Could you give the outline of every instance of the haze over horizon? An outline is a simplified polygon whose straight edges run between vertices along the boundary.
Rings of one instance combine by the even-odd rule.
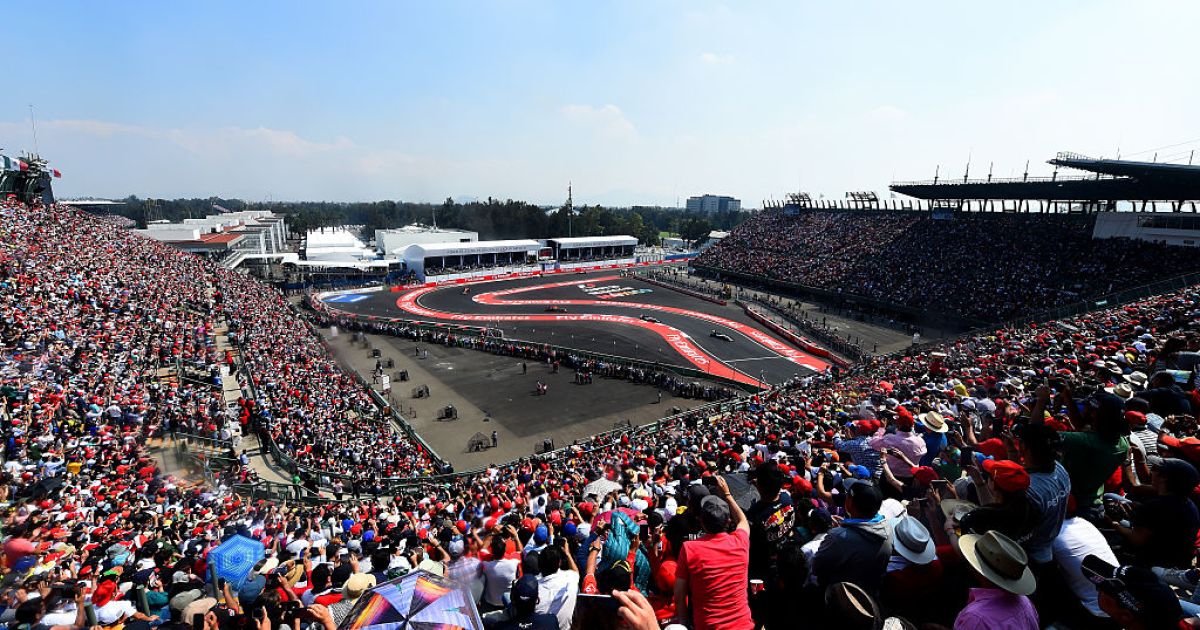
[[[711,2],[576,4],[541,2],[347,3],[286,2],[167,4],[69,2],[14,5],[6,9],[11,64],[8,98],[0,102],[0,145],[7,156],[34,150],[28,104],[35,105],[38,151],[64,174],[55,184],[58,196],[239,197],[249,201],[510,198],[545,204],[561,203],[571,180],[577,204],[670,205],[699,193],[729,194],[751,207],[797,189],[838,198],[847,190],[884,190],[892,179],[929,179],[938,164],[944,177],[961,177],[969,157],[972,176],[1020,176],[1028,159],[1032,175],[1049,174],[1045,160],[1062,150],[1139,159],[1186,160],[1199,135],[1200,69],[1177,61],[1189,58],[1200,4],[1178,1],[1127,3],[1114,1],[1010,4],[864,2],[848,5],[778,2],[745,5]]]

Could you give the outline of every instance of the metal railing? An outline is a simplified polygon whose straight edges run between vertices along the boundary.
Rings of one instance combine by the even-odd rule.
[[[1058,320],[1076,316],[1087,312],[1112,308],[1150,297],[1180,290],[1200,284],[1200,272],[1191,272],[1166,279],[1133,287],[1035,312],[1025,316],[1007,319],[1002,322],[971,331],[1017,326],[1034,322]]]

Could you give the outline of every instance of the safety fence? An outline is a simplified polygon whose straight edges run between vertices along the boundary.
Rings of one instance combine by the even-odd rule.
[[[795,346],[808,353],[828,360],[843,368],[848,367],[849,362],[834,354],[827,349],[817,345],[770,319],[767,314],[758,310],[767,308],[757,302],[744,301],[739,299],[737,303],[749,317],[763,325]],[[752,303],[759,308],[752,308]]]
[[[1035,322],[1058,320],[1069,318],[1088,312],[1120,306],[1143,299],[1176,291],[1200,284],[1200,271],[1175,276],[1167,279],[1125,289],[1100,296],[1038,311],[1029,315],[1008,320],[982,329],[1007,328],[1022,326]]]
[[[639,274],[638,277],[641,281],[684,294],[692,297],[724,306],[728,302],[719,297],[705,293],[678,283],[671,282],[663,279],[646,274]]]

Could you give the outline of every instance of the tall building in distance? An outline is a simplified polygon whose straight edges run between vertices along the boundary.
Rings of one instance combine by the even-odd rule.
[[[686,206],[688,211],[702,211],[706,212],[727,211],[740,211],[741,201],[738,199],[727,196],[721,196],[706,194],[699,196],[695,196],[688,198]]]

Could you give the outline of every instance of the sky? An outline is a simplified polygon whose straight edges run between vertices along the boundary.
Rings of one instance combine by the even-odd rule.
[[[702,193],[733,195],[750,208],[797,190],[835,198],[856,190],[886,191],[888,182],[964,174],[1009,176],[1050,174],[1045,161],[1061,150],[1108,157],[1183,159],[1200,144],[1200,65],[1193,62],[1200,3],[1192,1],[858,2],[563,1],[433,2],[123,2],[20,3],[5,8],[9,74],[0,108],[0,148],[8,156],[35,149],[28,105],[33,104],[37,150],[64,174],[55,184],[59,197],[239,197],[247,200],[428,201],[495,197],[558,205],[572,182],[576,204],[669,205]]]

